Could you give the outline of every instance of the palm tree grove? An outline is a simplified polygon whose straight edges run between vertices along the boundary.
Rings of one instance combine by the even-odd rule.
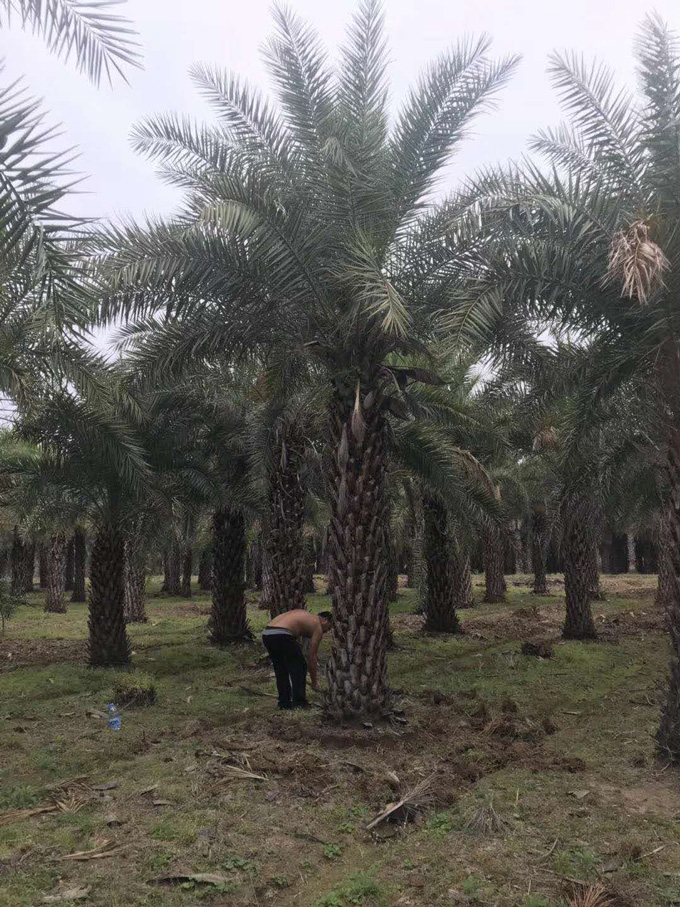
[[[485,10],[470,9],[452,33],[453,13],[400,0],[345,0],[335,8],[275,4],[260,34],[260,9],[198,0],[195,10],[149,0],[0,0],[0,36],[37,49],[0,78],[0,907],[52,904],[326,907],[669,907],[680,904],[680,35],[677,11],[633,10],[637,29],[612,66],[577,45],[560,49],[560,28],[542,16],[552,44],[531,35],[532,0],[516,35],[467,30]],[[115,148],[92,157],[99,181],[89,186],[68,122],[83,100],[85,135],[110,135],[129,106],[145,115],[124,120],[129,156],[112,175]],[[170,24],[209,36],[217,8],[249,43],[209,62],[194,45],[188,75],[169,35]],[[62,126],[41,96],[46,71],[72,91]],[[532,106],[523,57],[539,46],[543,106]],[[620,5],[608,1],[595,38],[611,57]],[[144,81],[160,63],[171,76],[164,95]],[[132,213],[116,200],[133,198],[142,179],[149,192]],[[259,57],[247,75],[234,65],[258,45]],[[533,129],[512,145],[523,107]],[[506,5],[489,0],[500,24]]]

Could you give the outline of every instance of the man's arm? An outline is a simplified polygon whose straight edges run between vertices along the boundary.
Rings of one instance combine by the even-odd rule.
[[[319,647],[323,634],[320,624],[315,630],[311,638],[308,660],[308,666],[311,686],[313,690],[318,691],[317,657]]]

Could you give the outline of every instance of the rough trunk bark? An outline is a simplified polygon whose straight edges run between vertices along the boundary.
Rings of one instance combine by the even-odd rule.
[[[45,611],[52,613],[66,613],[66,606],[64,597],[65,587],[66,540],[64,533],[55,533],[50,537],[47,555],[47,586],[45,600]]]
[[[485,588],[484,602],[491,603],[505,602],[507,588],[504,575],[504,534],[502,529],[494,524],[490,524],[485,527],[483,535],[484,553]]]
[[[86,601],[86,540],[84,532],[80,527],[76,527],[74,534],[74,579],[73,592],[71,598],[71,602],[76,602],[81,603]]]
[[[579,495],[566,498],[562,509],[563,541],[566,612],[563,636],[569,639],[596,639],[596,632],[591,610],[591,589],[592,581],[591,558],[594,540],[589,525],[589,517],[592,510],[586,497]]]
[[[667,608],[672,599],[673,567],[670,546],[671,542],[668,524],[668,520],[661,516],[656,520],[656,538],[658,569],[658,577],[655,603],[662,608]]]
[[[67,542],[65,562],[65,592],[72,592],[74,584],[74,566],[75,562],[74,545],[74,539],[72,536]]]
[[[448,519],[444,503],[437,497],[427,494],[423,498],[424,524],[424,552],[426,572],[426,593],[424,602],[425,622],[424,629],[428,631],[455,633],[461,631],[455,607],[452,558],[451,557],[452,545],[447,526]]]
[[[629,528],[626,533],[627,568],[628,572],[636,572],[635,530],[631,528]]]
[[[600,574],[598,560],[597,547],[593,541],[588,553],[588,575],[589,589],[591,600],[603,601],[607,599],[600,583]]]
[[[470,608],[475,605],[472,586],[472,579],[471,562],[469,553],[465,551],[456,543],[454,550],[454,554],[452,566],[453,574],[453,587],[454,601],[456,608]]]
[[[211,591],[212,587],[212,551],[210,546],[206,546],[201,552],[198,571],[198,583],[201,591]]]
[[[304,491],[301,480],[304,451],[303,440],[299,427],[293,422],[281,421],[274,431],[269,494],[269,529],[267,541],[271,558],[271,595],[269,607],[271,617],[289,610],[305,608],[304,586],[305,582],[305,558],[303,542],[304,504]]]
[[[125,542],[124,606],[125,619],[127,623],[147,622],[147,618],[145,610],[145,577],[144,558],[139,555],[138,546],[136,539],[130,539]]]
[[[273,595],[273,586],[272,559],[270,550],[266,538],[266,533],[263,537],[262,560],[262,586],[259,609],[270,611]]]
[[[543,505],[533,507],[532,520],[532,567],[534,574],[533,594],[548,594],[547,586],[546,565],[548,546],[548,531],[546,511]]]
[[[182,561],[182,573],[180,593],[182,597],[191,598],[191,583],[193,567],[193,555],[191,545],[186,545]]]
[[[97,531],[91,553],[89,615],[89,664],[94,667],[119,666],[130,662],[130,648],[124,614],[124,581],[125,563],[123,534],[116,526],[105,524]]]
[[[213,575],[212,606],[209,624],[210,642],[221,645],[252,639],[252,634],[248,625],[244,592],[244,568],[246,541],[244,516],[242,511],[220,506],[215,512],[213,518],[212,550],[213,554]]]
[[[386,681],[386,660],[388,613],[386,598],[385,528],[390,514],[384,488],[386,461],[386,400],[382,395],[377,373],[370,373],[353,388],[337,384],[330,410],[330,455],[327,462],[327,474],[331,500],[331,519],[329,529],[329,572],[334,614],[334,640],[328,670],[328,709],[336,716],[378,713],[384,710],[388,701]]]
[[[45,543],[41,542],[38,545],[38,565],[39,585],[42,591],[47,588],[47,552]]]

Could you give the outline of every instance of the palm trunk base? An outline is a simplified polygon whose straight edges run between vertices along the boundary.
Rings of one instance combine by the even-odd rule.
[[[216,509],[213,518],[212,550],[213,554],[213,575],[212,606],[209,624],[209,640],[212,644],[220,646],[241,642],[248,642],[252,640],[252,633],[248,624],[244,591],[244,575],[246,542],[244,517],[242,511],[225,507]]]
[[[105,525],[99,531],[92,546],[89,613],[89,664],[94,667],[122,666],[129,663],[131,652],[126,627],[124,612],[124,573],[125,569],[124,542],[121,532],[114,527]]]

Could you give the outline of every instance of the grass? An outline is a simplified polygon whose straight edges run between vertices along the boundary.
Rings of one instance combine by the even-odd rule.
[[[610,600],[594,607],[602,638],[598,643],[558,643],[554,658],[543,660],[520,655],[523,640],[557,636],[563,605],[561,586],[537,600],[519,577],[506,605],[480,606],[461,614],[467,633],[451,638],[422,635],[411,592],[403,589],[391,612],[397,647],[389,656],[390,681],[408,725],[339,728],[323,723],[319,710],[288,714],[274,712],[274,680],[259,645],[216,650],[204,641],[209,598],[197,595],[192,602],[151,596],[148,624],[131,627],[134,672],[157,693],[153,706],[122,708],[122,731],[110,732],[102,713],[122,674],[85,668],[86,607],[74,604],[66,615],[45,615],[37,593],[15,615],[0,643],[0,813],[58,804],[54,811],[0,820],[0,906],[23,907],[68,887],[91,887],[87,903],[104,907],[211,904],[238,907],[271,903],[285,907],[378,907],[463,904],[505,907],[566,907],[573,881],[602,882],[619,902],[659,907],[680,903],[680,775],[654,758],[653,739],[666,672],[667,645],[653,601],[653,577],[605,578]],[[419,820],[402,827],[383,825],[371,836],[362,829],[375,814],[434,772],[436,797]],[[161,879],[195,873],[219,874],[219,884]],[[99,847],[113,856],[81,862],[62,858]],[[471,831],[470,818],[485,818],[491,804],[500,821],[484,822],[484,834]],[[255,632],[266,623],[253,598],[249,615]],[[314,610],[328,605],[324,595],[309,596]],[[234,767],[264,779],[234,777]]]

